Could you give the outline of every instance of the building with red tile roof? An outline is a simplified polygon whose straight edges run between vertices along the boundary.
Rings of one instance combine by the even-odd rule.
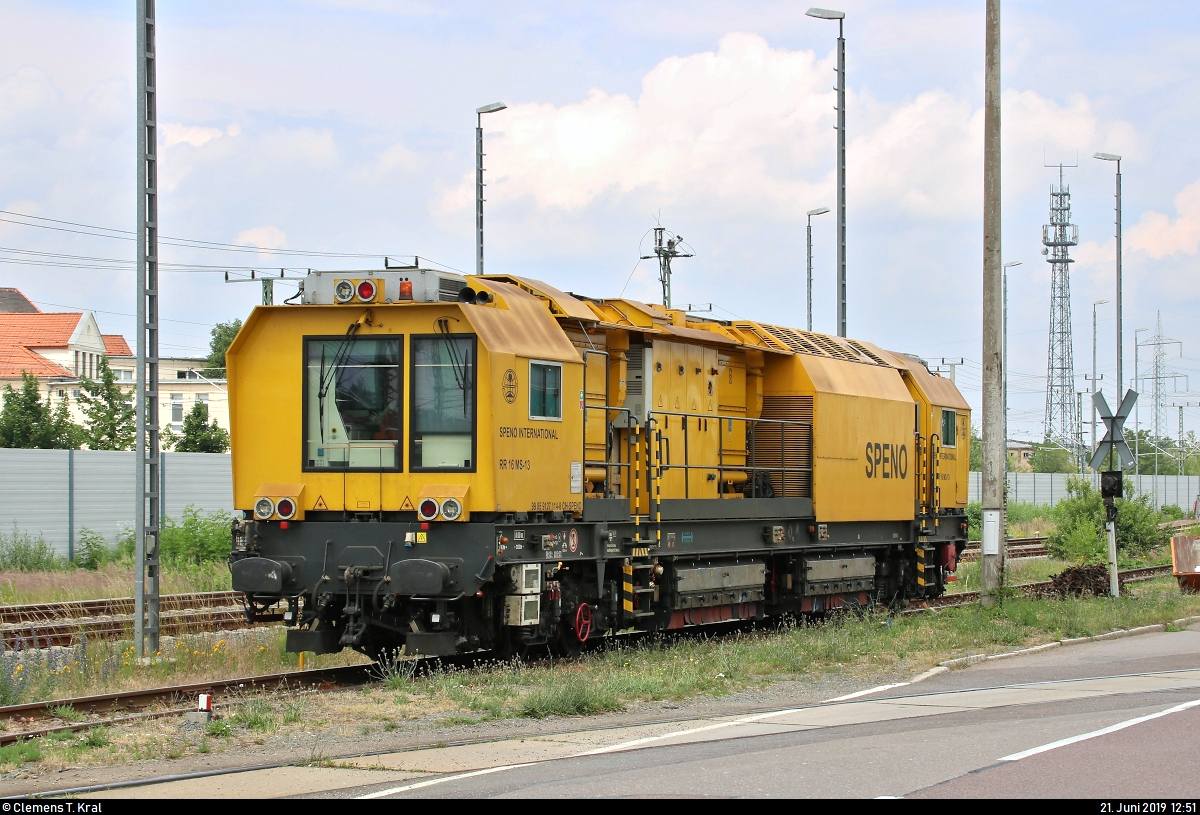
[[[20,387],[23,371],[36,376],[47,399],[66,399],[74,421],[82,423],[84,419],[79,401],[80,378],[97,378],[101,359],[106,357],[120,385],[133,390],[137,360],[126,339],[121,334],[102,334],[92,312],[42,312],[18,290],[0,288],[0,388],[7,384]],[[224,379],[204,376],[207,362],[204,358],[159,358],[161,428],[181,432],[183,419],[197,401],[207,403],[210,417],[228,430],[228,401]]]

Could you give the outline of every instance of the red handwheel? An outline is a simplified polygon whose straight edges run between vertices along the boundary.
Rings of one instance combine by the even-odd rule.
[[[580,643],[586,642],[591,633],[593,616],[591,607],[586,603],[581,603],[576,611],[574,627],[576,636]]]

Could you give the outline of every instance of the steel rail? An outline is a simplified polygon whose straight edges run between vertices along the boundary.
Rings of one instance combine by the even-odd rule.
[[[4,606],[0,606],[0,625],[93,617],[125,615],[133,614],[135,602],[133,597],[121,597],[90,600],[68,601]],[[218,591],[162,595],[161,602],[163,611],[219,607],[241,605],[243,593],[231,591]]]
[[[372,681],[378,677],[378,669],[373,663],[216,680],[197,683],[53,700],[0,707],[0,718],[34,721],[34,717],[59,721],[52,709],[67,707],[77,713],[104,713],[123,710],[126,714],[105,719],[66,723],[14,732],[0,733],[0,746],[60,732],[72,732],[138,720],[184,714],[192,708],[170,707],[164,710],[150,711],[144,709],[160,703],[176,705],[184,699],[203,693],[223,694],[298,689],[304,687],[316,687],[320,690]],[[909,614],[931,609],[966,605],[978,601],[980,592],[963,592],[921,601],[901,612]],[[443,664],[471,664],[492,658],[488,652],[454,657],[424,657],[416,659],[415,673]],[[1122,583],[1146,581],[1172,572],[1170,564],[1123,571],[1119,573]],[[1015,586],[1037,597],[1054,584],[1050,581]]]
[[[84,730],[139,719],[181,714],[193,709],[176,707],[184,698],[190,701],[201,693],[223,694],[297,689],[316,686],[322,689],[371,681],[373,664],[302,670],[129,691],[6,706],[0,707],[0,719],[57,719],[52,709],[67,707],[77,713],[106,713],[124,710],[125,715],[98,720],[75,722],[0,734],[0,746],[53,733]],[[148,711],[144,709],[163,703],[175,706],[168,710]]]
[[[944,594],[937,598],[918,601],[909,606],[905,613],[921,611],[926,609],[952,607],[970,604],[979,600],[980,592],[960,592]],[[1160,576],[1172,574],[1172,564],[1146,567],[1118,572],[1118,577],[1121,584],[1146,581]],[[1033,596],[1042,596],[1054,586],[1051,580],[1012,586],[1026,594]]]

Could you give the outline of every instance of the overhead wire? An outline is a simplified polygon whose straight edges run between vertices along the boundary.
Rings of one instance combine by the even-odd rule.
[[[252,245],[234,244],[170,236],[160,235],[158,239],[159,244],[187,248],[287,256],[310,257],[371,258],[403,256],[403,253],[350,253],[309,250],[257,247]],[[42,221],[47,223],[32,223],[0,217],[0,222],[90,236],[130,241],[136,240],[136,232],[26,214],[13,211],[0,210],[0,214],[31,220]],[[430,263],[461,274],[467,274],[449,265],[424,256],[424,259]],[[64,228],[67,226],[79,227],[83,230]],[[50,224],[61,224],[66,226],[54,226]]]

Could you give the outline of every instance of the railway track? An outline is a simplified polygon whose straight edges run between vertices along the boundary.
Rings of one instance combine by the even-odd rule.
[[[25,729],[0,733],[0,746],[60,732],[78,731],[136,720],[178,715],[192,711],[191,703],[199,693],[209,693],[225,697],[249,693],[309,689],[328,690],[337,687],[365,683],[376,677],[373,665],[353,665],[217,680],[199,683],[137,690],[0,707],[0,720],[15,721]],[[979,601],[979,592],[963,592],[944,596],[909,608],[904,613],[964,605]],[[416,660],[415,673],[445,664],[467,666],[488,659],[490,655],[485,653],[452,658],[420,658]],[[1119,572],[1121,583],[1138,582],[1172,573],[1170,564]],[[1035,596],[1045,593],[1053,584],[1047,581],[1020,585],[1022,590]],[[60,717],[67,710],[74,715],[108,716],[80,721],[66,721]]]
[[[315,687],[323,690],[371,681],[373,665],[353,665],[235,678],[182,685],[137,690],[0,707],[0,718],[24,726],[20,731],[0,733],[0,746],[55,733],[84,730],[136,720],[183,714],[195,709],[195,698],[203,692],[221,696],[268,691],[309,689]],[[60,717],[69,709],[69,716],[85,716],[98,714],[108,717],[69,721]]]
[[[133,628],[134,599],[130,598],[108,598],[104,599],[9,606],[0,607],[0,641],[6,649],[21,650],[73,645],[88,638],[115,639],[131,636]],[[165,636],[178,636],[182,634],[243,628],[250,625],[241,604],[241,594],[236,591],[164,595],[160,602],[160,631]],[[280,615],[257,615],[256,621],[268,622],[281,620]]]
[[[50,620],[64,620],[93,617],[133,615],[136,601],[131,597],[4,606],[0,606],[0,625],[44,622]],[[241,606],[241,592],[221,591],[163,595],[160,600],[160,609],[165,612],[194,609]]]
[[[1014,559],[1041,557],[1047,556],[1047,539],[1043,537],[1033,537],[1029,538],[1012,538],[1007,541],[1006,549],[1007,557]],[[977,559],[981,552],[981,542],[973,541],[968,543],[961,556],[961,560],[965,561]]]
[[[958,592],[943,595],[932,600],[925,600],[917,604],[912,604],[907,611],[913,612],[933,608],[943,608],[970,604],[979,600],[981,592]],[[1161,576],[1172,574],[1172,565],[1166,565],[1147,567],[1117,572],[1121,584],[1140,582]],[[1034,582],[1013,587],[1021,589],[1023,593],[1033,596],[1044,596],[1053,586],[1051,581]]]

